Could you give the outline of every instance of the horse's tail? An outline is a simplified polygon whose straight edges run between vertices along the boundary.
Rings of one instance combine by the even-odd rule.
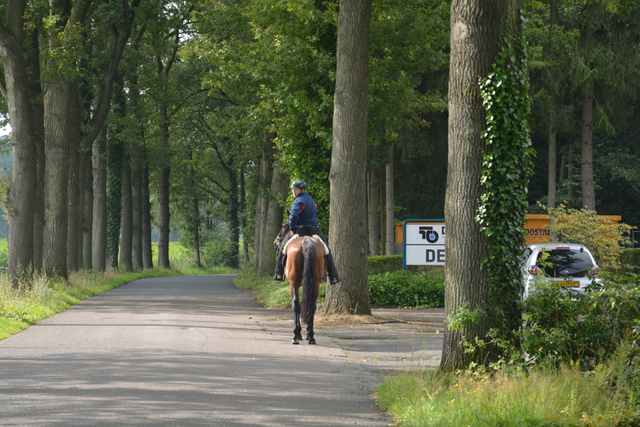
[[[301,318],[303,322],[307,324],[312,320],[315,313],[317,296],[316,291],[316,248],[311,238],[305,237],[302,244],[303,264],[303,277],[302,281],[303,291]]]

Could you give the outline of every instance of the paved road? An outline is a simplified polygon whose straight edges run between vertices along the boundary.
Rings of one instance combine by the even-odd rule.
[[[392,422],[376,408],[370,398],[370,389],[378,384],[378,379],[365,364],[354,363],[340,344],[340,339],[317,333],[319,346],[291,345],[292,324],[286,311],[258,308],[252,292],[233,288],[231,275],[216,275],[142,279],[82,302],[0,343],[0,425],[67,426],[136,425],[197,426],[341,426],[351,425],[386,426]]]

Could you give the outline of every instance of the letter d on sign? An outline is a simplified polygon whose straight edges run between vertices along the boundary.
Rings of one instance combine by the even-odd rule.
[[[434,262],[436,258],[436,252],[435,250],[427,249],[426,252],[426,262],[429,263]]]

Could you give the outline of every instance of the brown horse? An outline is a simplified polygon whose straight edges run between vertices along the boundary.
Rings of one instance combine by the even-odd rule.
[[[307,339],[310,344],[316,344],[313,328],[314,315],[316,310],[316,303],[319,293],[319,284],[323,277],[325,269],[324,246],[319,239],[308,236],[293,236],[287,244],[287,256],[284,273],[290,284],[290,293],[292,300],[292,307],[295,315],[293,344],[299,344],[299,340],[302,340],[301,329],[301,321],[307,324]],[[303,286],[302,305],[299,298],[299,289]],[[282,230],[279,236],[286,234]]]

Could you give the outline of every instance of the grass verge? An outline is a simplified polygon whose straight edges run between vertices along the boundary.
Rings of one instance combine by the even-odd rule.
[[[107,291],[137,279],[152,277],[158,277],[182,275],[238,273],[237,271],[229,268],[198,269],[189,267],[178,269],[157,269],[132,272],[119,272],[115,271],[99,272],[81,272],[71,273],[68,282],[60,280],[50,280],[43,276],[36,276],[30,285],[22,285],[17,289],[13,289],[5,274],[0,276],[0,341],[36,323],[41,320],[64,310],[72,305],[90,297]]]
[[[467,373],[447,374],[432,370],[403,373],[386,379],[374,393],[374,397],[380,406],[387,411],[403,426],[499,426],[505,427],[542,426],[604,426],[637,425],[637,413],[627,396],[619,396],[609,382],[611,369],[606,367],[587,374],[575,366],[564,366],[559,369],[538,369],[528,372],[499,373],[489,376],[480,376]]]

